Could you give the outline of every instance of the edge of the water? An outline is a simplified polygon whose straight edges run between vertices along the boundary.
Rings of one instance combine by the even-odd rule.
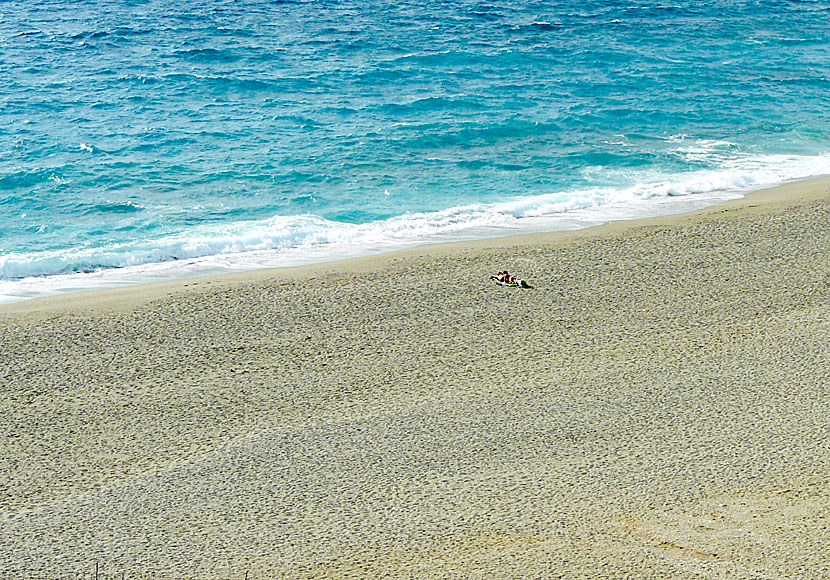
[[[71,312],[125,311],[166,296],[189,294],[207,287],[213,288],[267,280],[307,280],[327,274],[359,274],[379,269],[393,261],[412,257],[447,256],[459,251],[480,248],[528,247],[543,244],[568,243],[582,238],[615,234],[638,227],[661,225],[679,225],[684,222],[718,215],[732,217],[747,212],[774,212],[776,208],[804,201],[823,198],[830,194],[830,177],[816,177],[753,191],[738,199],[730,200],[687,212],[627,220],[612,221],[582,229],[535,233],[526,233],[464,241],[422,245],[376,254],[306,265],[260,269],[139,284],[131,286],[82,291],[35,298],[0,305],[0,314],[43,315]]]

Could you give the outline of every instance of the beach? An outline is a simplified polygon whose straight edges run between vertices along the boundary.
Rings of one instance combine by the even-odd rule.
[[[159,578],[830,578],[830,395],[830,179],[795,182],[687,214],[613,223],[591,229],[422,247],[349,261],[59,296],[0,306],[0,578],[52,577],[92,573]],[[529,281],[531,290],[497,286],[486,276],[504,268]]]

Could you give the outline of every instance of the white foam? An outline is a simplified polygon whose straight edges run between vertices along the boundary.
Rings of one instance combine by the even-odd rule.
[[[361,225],[330,221],[313,215],[277,216],[262,220],[203,226],[194,231],[153,240],[39,253],[10,253],[0,257],[0,303],[56,293],[266,267],[290,266],[370,254],[414,245],[506,235],[521,232],[571,230],[610,221],[685,211],[738,196],[749,190],[813,176],[830,174],[830,155],[794,156],[774,155],[728,159],[719,171],[701,171],[668,178],[642,173],[625,177],[637,183],[621,188],[604,187],[566,192],[553,192],[491,204],[472,204],[433,212],[411,213]],[[723,146],[725,142],[697,143],[692,147],[709,149]]]

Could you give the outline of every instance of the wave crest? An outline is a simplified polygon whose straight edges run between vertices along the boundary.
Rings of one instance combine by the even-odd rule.
[[[591,209],[596,210],[586,225],[608,220],[621,207],[632,207],[659,198],[690,198],[703,194],[722,196],[796,179],[830,174],[830,154],[819,156],[768,156],[734,161],[719,171],[703,171],[666,178],[645,178],[628,187],[601,187],[572,191],[560,191],[514,199],[494,204],[472,204],[430,212],[414,212],[366,223],[351,223],[329,220],[310,214],[203,225],[191,230],[161,237],[90,247],[70,248],[45,252],[13,253],[0,256],[0,279],[7,280],[78,273],[214,257],[269,252],[272,259],[281,252],[291,252],[296,255],[318,252],[334,255],[350,252],[354,254],[437,241],[493,236],[505,231],[521,231],[527,220],[546,219],[544,229],[570,229],[575,222],[572,212]],[[112,211],[140,211],[140,206],[108,208]]]

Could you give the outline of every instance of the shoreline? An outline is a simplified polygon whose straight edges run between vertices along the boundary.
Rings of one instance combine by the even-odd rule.
[[[830,543],[830,396],[830,179],[794,183],[691,213],[607,224],[592,229],[419,248],[340,263],[64,296],[8,305],[0,321],[0,529],[0,578],[77,576],[98,561],[105,575],[162,578],[558,578],[627,578],[649,580],[694,576],[723,580],[766,577],[818,580],[830,577],[826,548]],[[486,274],[506,267],[530,281],[532,290],[505,288],[487,281]]]
[[[676,223],[678,219],[717,212],[719,208],[747,207],[756,204],[785,203],[794,197],[816,198],[825,186],[830,186],[830,177],[815,177],[748,192],[738,199],[726,200],[694,210],[639,218],[614,220],[580,229],[515,234],[470,240],[425,244],[373,254],[296,266],[278,267],[267,267],[228,273],[201,275],[97,289],[65,292],[0,304],[0,314],[43,312],[56,312],[64,308],[89,310],[99,307],[126,308],[173,293],[178,294],[188,288],[206,284],[233,284],[237,282],[252,282],[270,279],[309,279],[324,274],[366,272],[395,260],[415,256],[440,256],[467,248],[492,248],[562,242],[566,240],[618,231],[643,225],[660,225]]]

